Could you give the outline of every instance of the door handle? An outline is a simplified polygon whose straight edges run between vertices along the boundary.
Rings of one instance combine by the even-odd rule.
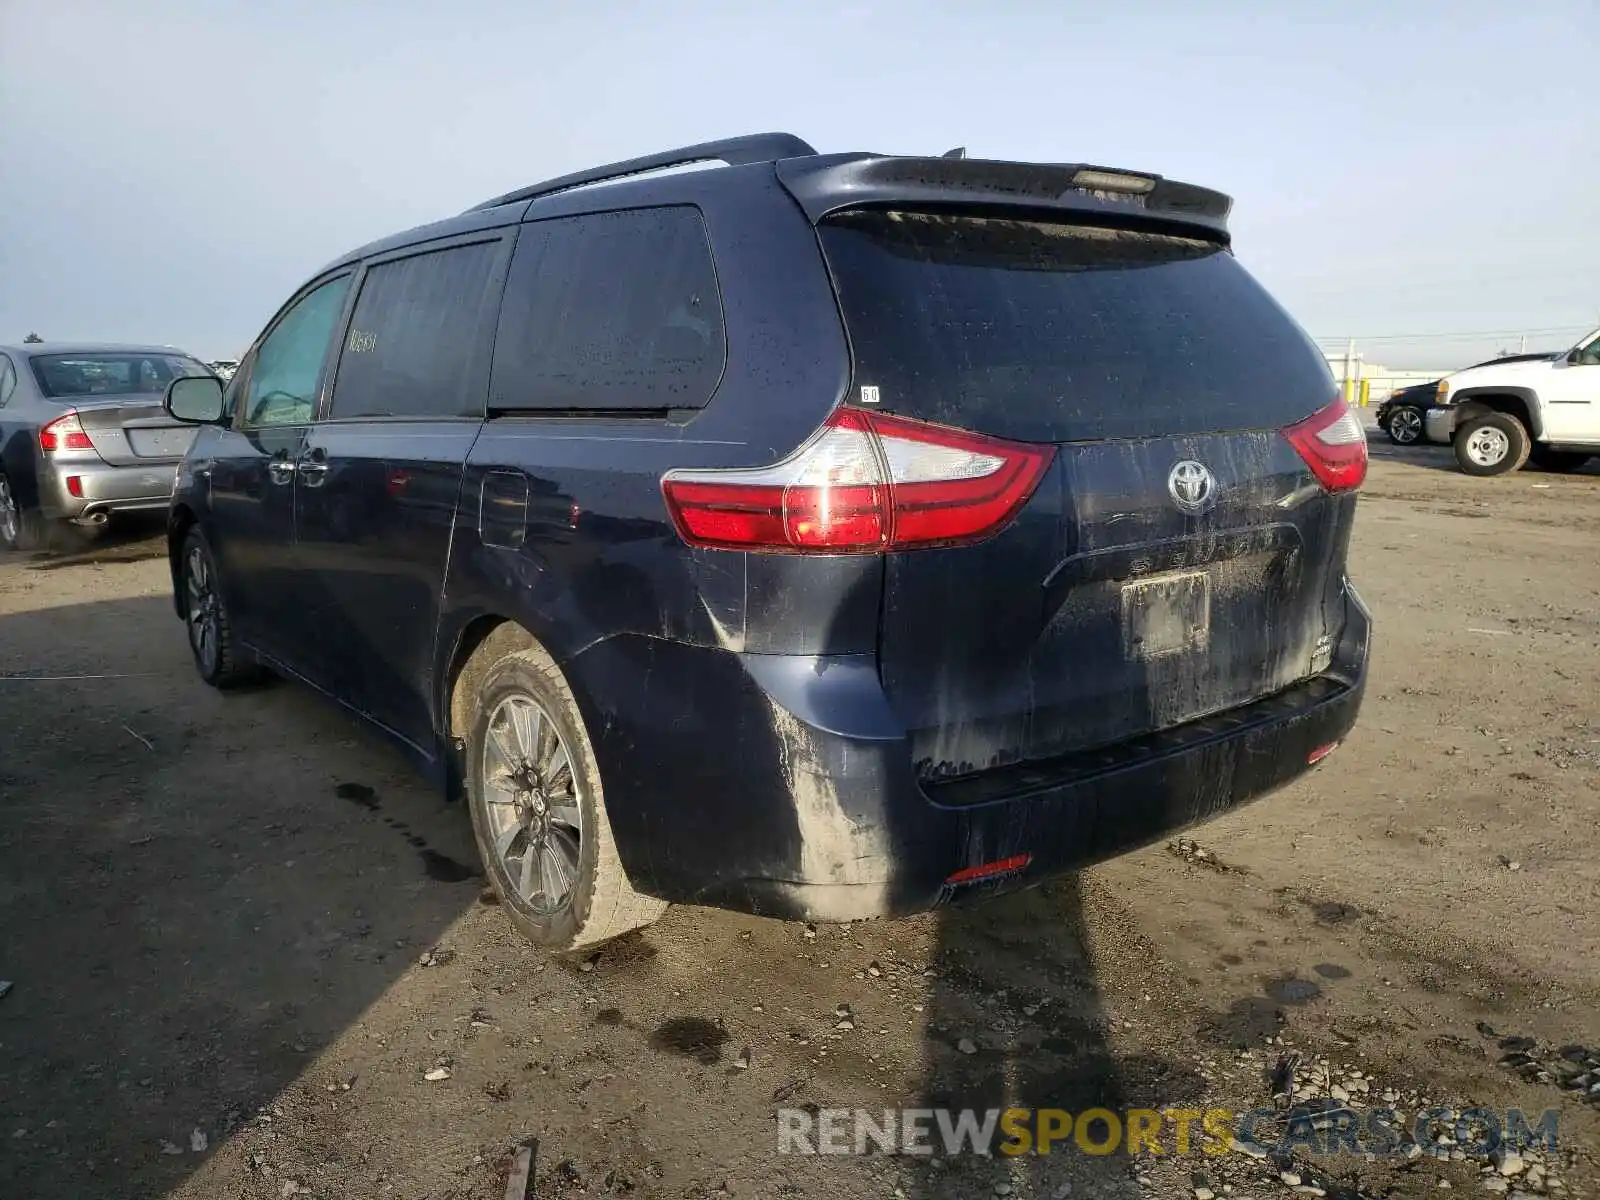
[[[326,462],[313,462],[300,462],[299,468],[302,484],[307,487],[318,487],[322,485],[329,467]]]
[[[274,458],[268,462],[267,467],[269,476],[274,484],[286,485],[292,482],[297,469],[298,464],[286,458]]]
[[[298,461],[298,469],[304,487],[318,487],[323,484],[329,468],[326,449],[321,446],[312,446],[302,453]]]

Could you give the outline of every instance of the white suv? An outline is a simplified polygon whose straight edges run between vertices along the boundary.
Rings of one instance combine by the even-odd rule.
[[[1453,444],[1457,460],[1464,473],[1481,476],[1497,475],[1519,469],[1531,458],[1535,464],[1549,470],[1576,470],[1600,452],[1600,332],[1597,328],[1564,353],[1541,358],[1492,363],[1461,370],[1440,380],[1435,407],[1428,410],[1425,417],[1428,439]]]

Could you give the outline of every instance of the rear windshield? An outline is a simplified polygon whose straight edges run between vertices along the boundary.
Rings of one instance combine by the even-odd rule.
[[[32,369],[44,397],[53,399],[106,395],[161,393],[175,377],[210,374],[207,368],[195,360],[176,354],[121,352],[77,354],[67,353],[32,356]]]
[[[1336,389],[1320,350],[1224,247],[1202,240],[1151,233],[1006,219],[889,212],[847,214],[824,224],[820,233],[850,335],[857,382],[888,411],[1007,437],[1046,442],[1173,435],[1287,425],[1328,403]]]

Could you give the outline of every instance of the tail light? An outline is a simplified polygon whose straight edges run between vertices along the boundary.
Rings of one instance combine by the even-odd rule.
[[[1054,456],[1054,447],[1008,441],[892,415],[839,407],[794,454],[774,465],[750,469],[672,470],[661,479],[666,503],[682,539],[692,545],[743,550],[800,553],[869,553],[980,541],[1000,531],[1027,501]]]
[[[1294,447],[1326,490],[1335,493],[1357,489],[1364,482],[1368,465],[1368,452],[1366,436],[1358,417],[1346,400],[1340,398],[1303,420],[1283,430],[1283,434]]]
[[[40,449],[45,452],[53,452],[59,450],[93,450],[93,444],[83,428],[77,412],[69,409],[65,414],[45,424],[38,433]]]

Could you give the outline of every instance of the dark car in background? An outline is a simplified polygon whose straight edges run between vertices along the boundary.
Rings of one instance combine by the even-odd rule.
[[[1355,722],[1364,688],[1370,622],[1345,566],[1367,441],[1314,344],[1230,253],[1227,196],[1157,176],[1090,166],[817,152],[793,136],[771,133],[693,147],[547,181],[349,253],[306,280],[247,351],[233,380],[179,379],[166,404],[201,429],[180,470],[168,520],[174,603],[203,679],[227,687],[269,670],[305,681],[385,731],[467,806],[488,878],[515,924],[539,945],[568,950],[649,923],[672,901],[817,921],[907,913],[1023,885],[1135,848],[1290,782],[1328,754]]]
[[[104,523],[115,514],[137,511],[161,511],[168,505],[176,466],[194,437],[195,429],[171,418],[163,409],[163,393],[174,378],[213,376],[207,367],[182,351],[169,347],[96,343],[31,343],[0,347],[0,549],[31,549]]]
[[[1397,389],[1377,406],[1375,417],[1379,426],[1393,443],[1404,446],[1413,445],[1427,440],[1424,425],[1425,414],[1433,405],[1437,393],[1438,381],[1434,380]]]

